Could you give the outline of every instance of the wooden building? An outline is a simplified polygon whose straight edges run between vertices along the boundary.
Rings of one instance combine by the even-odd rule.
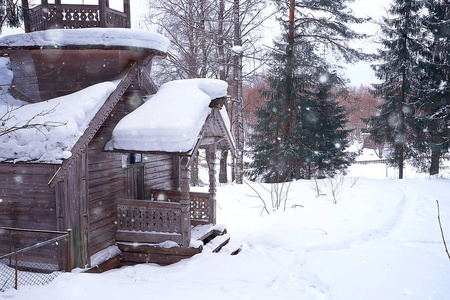
[[[70,155],[51,160],[19,154],[7,148],[12,137],[6,135],[2,137],[0,149],[0,227],[8,227],[63,231],[72,229],[72,265],[84,268],[91,265],[91,256],[108,247],[119,243],[124,255],[124,263],[151,262],[167,264],[200,252],[202,247],[191,247],[191,231],[193,225],[215,224],[215,149],[220,148],[234,149],[232,140],[220,111],[224,98],[211,99],[209,113],[192,149],[184,152],[152,151],[105,150],[106,143],[112,139],[113,129],[122,118],[140,107],[145,96],[156,93],[157,89],[150,76],[153,58],[165,56],[165,38],[126,29],[109,29],[100,31],[103,38],[95,38],[96,29],[61,29],[35,32],[0,39],[0,57],[9,58],[13,76],[9,90],[10,95],[31,105],[73,93],[103,82],[114,82],[116,86],[101,105],[96,108],[87,126],[69,147]],[[108,26],[111,19],[101,20],[108,12],[108,1],[100,0],[93,23],[89,6],[64,6],[58,1],[50,5],[46,1],[31,10],[32,24],[26,25],[29,31],[52,28],[48,22],[38,27],[39,20],[50,20],[48,16],[41,16],[42,10],[59,20],[56,24],[60,27],[61,13],[69,9],[71,17],[78,14],[82,21],[64,23],[63,28]],[[202,147],[210,150],[210,193],[190,193],[187,170],[192,152]],[[129,28],[129,1],[124,1],[126,23]],[[168,249],[159,245],[168,240],[178,246]],[[17,247],[28,245],[31,241],[17,241]],[[126,246],[130,243],[143,243],[141,248]],[[209,226],[206,234],[213,234],[214,226]],[[33,144],[24,143],[23,147],[33,148]],[[5,254],[8,249],[3,249],[0,242],[0,251]]]

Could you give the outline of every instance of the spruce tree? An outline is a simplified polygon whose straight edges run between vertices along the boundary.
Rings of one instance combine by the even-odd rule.
[[[422,53],[419,72],[421,86],[418,94],[419,98],[415,103],[416,116],[415,117],[416,141],[415,145],[421,157],[431,157],[430,161],[425,163],[429,170],[430,175],[438,174],[440,157],[448,152],[449,147],[450,105],[450,30],[449,19],[450,21],[450,2],[441,0],[426,0],[425,5],[426,11],[425,11],[422,23],[425,30],[428,34],[429,39],[424,39],[423,44],[427,46]]]
[[[417,101],[418,89],[420,85],[417,74],[418,63],[423,46],[421,37],[420,12],[423,1],[413,0],[395,0],[389,10],[391,17],[384,18],[382,29],[384,36],[382,43],[383,48],[379,50],[378,56],[382,63],[373,66],[377,78],[381,80],[381,83],[373,85],[373,92],[375,96],[383,98],[384,103],[379,106],[379,114],[371,118],[369,131],[373,139],[379,143],[387,143],[392,147],[391,158],[397,163],[399,171],[399,179],[403,178],[404,159],[411,155],[411,147],[415,137],[413,130],[414,124],[414,109],[413,104]]]
[[[354,17],[348,7],[348,1],[330,0],[297,0],[283,1],[274,1],[280,10],[290,17],[286,20],[281,20],[285,33],[275,44],[267,80],[268,88],[261,92],[266,101],[256,113],[257,121],[249,143],[252,160],[249,173],[253,179],[260,177],[266,181],[277,182],[298,178],[322,177],[326,174],[332,176],[344,170],[351,160],[351,156],[344,153],[348,132],[343,127],[345,120],[343,108],[334,101],[335,93],[342,89],[343,82],[333,70],[334,66],[329,65],[323,54],[332,55],[350,62],[363,58],[363,54],[349,47],[348,43],[353,39],[364,37],[349,29],[348,23],[360,23],[365,20]]]

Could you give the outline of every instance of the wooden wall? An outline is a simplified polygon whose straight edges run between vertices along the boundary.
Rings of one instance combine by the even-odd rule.
[[[74,49],[21,49],[17,50],[9,49],[0,49],[0,56],[10,57],[12,67],[14,74],[12,92],[16,98],[31,102],[37,102],[69,94],[80,90],[92,85],[102,82],[116,79],[131,60],[141,62],[150,56],[154,55],[154,51],[150,50],[146,50],[140,51],[136,50],[120,49],[122,47],[114,47],[117,49],[91,49],[87,46],[83,49],[74,45]]]
[[[55,165],[16,163],[18,164],[6,163],[0,163],[0,227],[12,227],[28,229],[53,230],[57,230],[57,220],[55,196],[55,190],[50,188],[47,183],[51,179],[57,168]],[[29,246],[33,244],[33,240],[26,239],[18,242],[17,246]],[[7,244],[5,240],[0,240],[0,248],[4,248]],[[0,252],[4,254],[5,249],[1,249]]]
[[[116,207],[115,200],[126,196],[126,169],[122,168],[122,156],[127,154],[108,152],[103,151],[105,144],[110,140],[112,132],[117,123],[125,116],[143,103],[142,98],[143,92],[135,81],[131,85],[110,115],[100,128],[88,146],[89,192],[89,254],[91,255],[115,243],[116,225],[116,216],[117,212]]]
[[[145,163],[144,168],[144,186],[146,198],[149,199],[150,191],[152,189],[161,189],[170,190],[178,188],[178,180],[176,179],[178,175],[176,164],[179,163],[175,156],[168,155],[144,155],[143,159]]]
[[[57,183],[56,190],[58,225],[58,230],[65,231],[70,228],[72,231],[72,261],[74,267],[83,267],[89,263],[88,250],[89,245],[88,236],[88,197],[88,173],[87,152],[82,152],[77,155],[76,159],[65,175],[64,180]]]

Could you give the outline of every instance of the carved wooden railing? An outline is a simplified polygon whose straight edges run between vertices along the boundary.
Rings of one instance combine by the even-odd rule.
[[[211,203],[210,198],[210,194],[208,193],[190,192],[190,209],[191,225],[210,224],[208,223],[215,224],[216,220],[214,219],[215,213],[214,214],[215,207]],[[154,189],[150,191],[152,196],[151,195],[153,201],[158,201],[171,202],[178,203],[181,198],[181,192],[172,190],[158,190]]]
[[[181,244],[182,242],[181,215],[181,204],[177,203],[163,202],[144,200],[139,200],[121,199],[117,201],[117,233],[116,237],[117,241],[124,242],[159,243],[164,241],[171,240]]]
[[[108,7],[103,7],[100,5],[91,5],[55,4],[42,4],[31,9],[29,12],[30,23],[26,25],[26,32],[30,32],[58,28],[65,29],[99,27],[114,28],[129,28],[130,26],[129,14],[112,9]]]

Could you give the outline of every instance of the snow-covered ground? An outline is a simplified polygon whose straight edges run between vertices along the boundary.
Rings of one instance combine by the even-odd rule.
[[[386,179],[386,165],[353,165],[346,179],[317,182],[301,180],[290,184],[286,210],[271,211],[269,186],[257,184],[247,185],[226,185],[218,188],[218,222],[226,224],[231,237],[230,245],[217,254],[206,251],[189,259],[170,266],[163,267],[152,264],[145,264],[113,270],[100,274],[86,274],[74,273],[61,275],[48,285],[25,287],[0,293],[0,298],[23,299],[75,299],[93,300],[104,299],[216,299],[297,299],[387,300],[406,299],[450,299],[450,261],[446,254],[438,223],[436,200],[439,200],[442,225],[450,245],[450,175],[448,170],[439,178],[427,178],[408,169],[404,180],[391,179],[390,168]],[[262,211],[262,201],[253,189],[257,190],[266,202],[270,215]],[[230,252],[242,246],[242,251],[237,255],[231,257]],[[332,194],[334,187],[336,205]]]

